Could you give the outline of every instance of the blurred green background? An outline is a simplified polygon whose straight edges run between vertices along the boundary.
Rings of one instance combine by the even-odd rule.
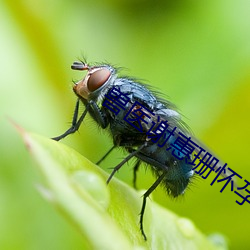
[[[87,56],[88,62],[105,61],[127,68],[124,74],[144,79],[167,96],[178,106],[195,135],[215,152],[225,162],[245,179],[250,180],[250,173],[248,156],[250,135],[249,125],[250,93],[250,1],[244,0],[176,1],[116,0],[96,1],[59,1],[39,0],[35,1],[0,1],[0,155],[0,249],[81,249],[82,237],[57,211],[40,196],[34,187],[39,181],[39,176],[18,134],[7,119],[11,118],[26,129],[50,137],[59,135],[69,127],[76,99],[72,91],[72,81],[82,78],[82,73],[70,70],[71,63],[79,57]],[[247,202],[241,207],[235,202],[237,195],[230,191],[229,187],[222,193],[218,192],[223,185],[217,183],[210,187],[212,177],[206,180],[200,179],[196,180],[184,196],[176,201],[167,197],[160,187],[152,197],[158,202],[182,216],[190,218],[206,234],[217,232],[223,233],[229,240],[231,249],[250,249],[249,229],[250,215],[250,206]],[[102,131],[98,130],[89,117],[81,127],[80,131],[62,141],[95,162],[109,149],[112,143],[109,137]],[[139,173],[139,187],[146,189],[154,180],[150,173],[142,168]],[[125,156],[122,151],[117,150],[101,166],[106,169],[114,166]],[[130,184],[132,183],[132,163],[119,171],[117,177]]]

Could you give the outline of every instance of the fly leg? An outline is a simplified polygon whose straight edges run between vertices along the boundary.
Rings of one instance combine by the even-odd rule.
[[[85,110],[80,117],[78,121],[77,122],[78,117],[79,107],[79,98],[76,103],[71,127],[64,133],[62,135],[52,138],[54,140],[58,141],[75,132],[78,130],[82,122],[88,111],[88,105]]]
[[[140,166],[141,162],[142,161],[138,160],[137,161],[133,169],[133,186],[136,190],[137,189],[136,184],[137,175],[136,177],[137,173],[137,172]]]
[[[136,175],[138,170],[141,163],[140,159],[139,161],[138,159],[133,169],[133,186],[136,190],[137,189],[136,186],[136,179],[137,179]],[[98,165],[111,153],[116,146],[114,145],[99,161],[95,164]]]
[[[108,124],[106,116],[101,110],[97,104],[97,103],[92,100],[90,100],[88,104],[89,104],[89,113],[92,114],[93,117],[100,126],[104,129],[108,126]]]
[[[140,215],[140,229],[142,234],[144,238],[144,240],[147,240],[147,238],[143,228],[143,218],[145,210],[146,205],[146,201],[147,197],[151,194],[162,181],[166,174],[166,172],[164,172],[164,173],[160,175],[150,188],[144,193],[143,197],[143,201],[141,210]]]
[[[98,165],[111,153],[116,146],[115,145],[113,146],[112,147],[100,160],[95,164]]]
[[[94,101],[90,101],[86,106],[86,108],[78,120],[79,106],[80,100],[78,99],[76,103],[71,127],[64,133],[61,135],[57,137],[51,138],[54,140],[58,141],[62,139],[70,134],[75,133],[79,128],[87,113],[87,112],[91,112],[89,113],[94,114],[95,120],[96,120],[98,124],[100,124],[102,128],[106,128],[108,124],[106,118],[105,113],[104,115],[98,106]]]
[[[120,163],[114,168],[107,181],[107,185],[108,184],[116,172],[128,161],[133,157],[142,149],[147,145],[145,144],[141,145],[137,150],[135,150],[131,153]]]

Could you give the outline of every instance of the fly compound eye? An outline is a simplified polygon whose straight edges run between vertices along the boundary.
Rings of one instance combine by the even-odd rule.
[[[109,78],[111,73],[110,70],[103,68],[104,69],[100,69],[90,74],[87,84],[88,89],[91,93],[92,92],[96,90],[102,86],[108,79]]]

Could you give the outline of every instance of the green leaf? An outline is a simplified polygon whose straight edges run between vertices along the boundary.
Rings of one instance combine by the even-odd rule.
[[[139,213],[141,208],[143,192],[139,192],[113,177],[109,185],[106,185],[108,174],[85,158],[74,150],[58,142],[33,134],[24,131],[19,128],[25,143],[30,153],[35,160],[44,177],[46,188],[43,186],[39,186],[39,190],[48,201],[54,204],[57,209],[80,231],[84,239],[85,244],[82,249],[109,249],[107,250],[151,249],[226,249],[226,245],[221,243],[216,245],[200,232],[189,219],[182,218],[158,205],[150,199],[148,199],[144,220],[144,227],[148,240],[145,242],[139,229]]]

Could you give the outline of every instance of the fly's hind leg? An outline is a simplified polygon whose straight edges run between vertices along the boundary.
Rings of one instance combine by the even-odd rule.
[[[143,226],[143,222],[144,214],[146,206],[146,200],[148,197],[157,187],[162,181],[164,178],[166,174],[167,173],[162,173],[164,174],[161,174],[149,189],[144,193],[143,197],[143,201],[141,210],[140,215],[140,229],[142,234],[144,238],[144,240],[147,240],[146,234],[145,234]]]

